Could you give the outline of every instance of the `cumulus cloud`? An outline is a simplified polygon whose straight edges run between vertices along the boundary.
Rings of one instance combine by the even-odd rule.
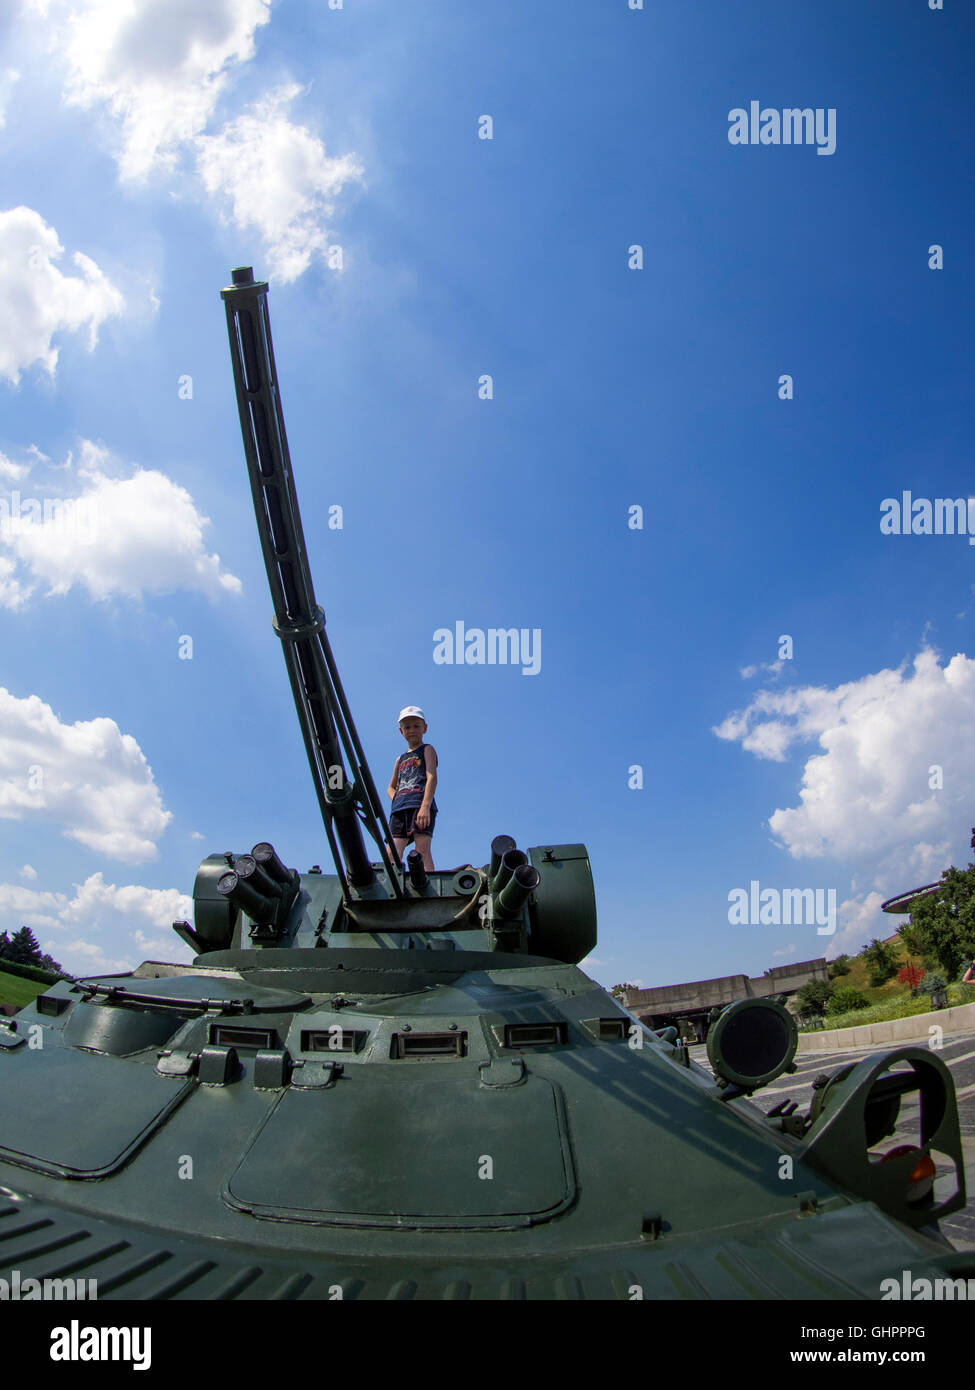
[[[831,960],[841,954],[856,954],[874,938],[885,939],[894,934],[901,923],[907,920],[906,915],[898,917],[882,913],[881,906],[886,896],[878,891],[872,891],[861,897],[851,897],[838,906],[838,928],[828,945],[828,955]]]
[[[77,885],[74,897],[66,903],[60,914],[60,924],[84,923],[99,928],[112,925],[113,914],[119,914],[130,924],[136,919],[153,928],[169,927],[174,920],[192,920],[192,897],[173,889],[152,889],[137,885],[105,884],[102,872],[95,872],[81,885]],[[135,938],[138,944],[143,944],[141,931],[136,931]]]
[[[784,660],[780,659],[773,663],[759,663],[753,664],[740,668],[740,674],[743,679],[752,679],[760,670],[768,673],[772,676],[778,676],[781,672],[784,666]]]
[[[157,858],[156,842],[172,817],[165,811],[150,768],[134,737],[122,733],[114,721],[104,717],[65,725],[39,697],[18,698],[0,686],[0,819],[60,824],[66,837],[122,862],[140,862]]]
[[[313,256],[326,257],[328,249],[327,221],[334,213],[333,199],[349,181],[361,179],[362,171],[351,155],[328,157],[321,140],[306,127],[293,124],[284,112],[302,89],[293,83],[279,89],[224,126],[218,134],[197,139],[198,171],[207,191],[221,201],[224,219],[244,231],[253,229],[261,236],[267,249],[269,272],[281,281],[292,282],[307,269]]]
[[[0,376],[18,385],[21,371],[37,362],[53,376],[58,360],[58,350],[51,342],[56,334],[87,329],[89,352],[96,345],[98,330],[105,319],[121,314],[125,299],[92,259],[77,251],[71,257],[79,275],[64,275],[55,263],[65,254],[55,229],[47,224],[38,212],[23,205],[0,213],[0,321],[4,325],[0,340]]]
[[[37,871],[30,864],[24,864],[19,871],[20,877],[29,880],[36,880],[37,876]]]
[[[0,553],[0,606],[15,610],[23,606],[32,592],[32,587],[23,585],[15,576],[16,572],[15,562]]]
[[[935,651],[925,647],[911,665],[867,675],[834,688],[812,687],[758,692],[746,708],[729,716],[713,732],[720,738],[738,742],[757,757],[782,761],[798,745],[816,741],[821,751],[806,758],[797,807],[775,810],[768,822],[773,833],[793,857],[867,858],[894,853],[901,873],[938,874],[961,826],[969,826],[970,788],[975,771],[975,662],[960,652],[943,668]]]
[[[81,107],[105,110],[115,122],[115,156],[123,179],[143,179],[156,169],[171,171],[178,167],[180,147],[204,129],[227,83],[230,70],[253,57],[255,31],[270,20],[270,0],[128,0],[34,0],[34,8],[42,12],[53,51],[63,59],[67,68],[65,99]]]
[[[15,930],[25,921],[34,928],[54,928],[60,925],[58,913],[68,901],[64,894],[26,888],[16,884],[0,883],[0,930]]]
[[[60,947],[62,954],[60,962],[63,968],[80,977],[86,977],[104,974],[114,974],[126,972],[134,968],[129,957],[114,957],[107,955],[103,947],[96,943],[92,943],[82,939],[76,939]],[[51,954],[51,944],[45,942],[45,949]]]
[[[128,477],[111,477],[105,470],[116,466],[106,451],[83,440],[78,472],[84,486],[76,497],[17,498],[16,507],[0,498],[0,543],[20,563],[20,572],[0,552],[0,605],[15,608],[24,604],[38,581],[46,583],[48,596],[64,595],[77,583],[95,600],[105,600],[116,595],[134,599],[181,589],[200,591],[212,599],[223,593],[241,593],[241,581],[222,567],[219,555],[206,552],[203,533],[211,521],[197,510],[190,493],[159,471],[138,468]]]
[[[16,482],[23,480],[29,472],[30,466],[25,463],[16,463],[0,451],[0,478]]]
[[[40,944],[71,973],[87,975],[131,970],[144,959],[189,960],[193,954],[169,929],[173,921],[192,920],[192,897],[172,889],[152,889],[138,885],[105,884],[102,873],[97,871],[83,883],[74,885],[73,895],[24,888],[0,882],[0,930],[14,930],[25,922],[35,931],[47,929],[57,934],[45,937]]]
[[[271,19],[270,0],[99,0],[29,0],[35,11],[43,14],[51,50],[65,70],[64,100],[107,115],[107,140],[123,180],[145,180],[151,173],[175,174],[184,156],[193,152],[202,186],[213,198],[224,222],[264,240],[270,273],[283,283],[295,280],[316,258],[328,255],[328,220],[333,214],[332,200],[348,181],[362,177],[353,155],[331,158],[312,129],[290,122],[285,110],[302,89],[287,82],[215,130],[210,124],[220,98],[225,98],[234,77],[254,55],[256,32]]]

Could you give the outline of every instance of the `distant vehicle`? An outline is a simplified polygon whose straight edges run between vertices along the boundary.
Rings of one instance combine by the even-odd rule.
[[[692,1061],[675,1029],[649,1032],[577,967],[596,944],[595,897],[585,846],[541,843],[524,851],[498,834],[485,864],[427,873],[414,853],[405,869],[391,857],[388,825],[339,680],[309,572],[278,391],[264,283],[243,267],[223,291],[245,453],[274,611],[335,874],[290,869],[269,842],[204,859],[194,882],[194,924],[173,924],[197,954],[192,965],[146,962],[130,973],[59,982],[0,1029],[0,1277],[96,1279],[99,1299],[767,1299],[878,1298],[888,1276],[972,1277],[975,1267],[937,1232],[937,1219],[965,1205],[962,1152],[953,1082],[946,1066],[927,1048],[902,1047],[821,1078],[808,1116],[786,1100],[764,1113],[748,1097],[795,1066],[796,1022],[777,1001],[750,999],[726,1007],[707,1036],[716,1081]],[[238,732],[227,748],[265,777],[258,726]],[[896,1128],[903,1099],[921,1101],[917,1133],[905,1148]]]

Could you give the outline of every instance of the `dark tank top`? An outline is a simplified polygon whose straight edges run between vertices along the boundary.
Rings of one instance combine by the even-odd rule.
[[[420,807],[422,803],[426,785],[425,744],[421,743],[418,748],[408,751],[401,755],[398,761],[396,773],[396,790],[391,807],[391,812]],[[437,811],[435,800],[430,808]]]

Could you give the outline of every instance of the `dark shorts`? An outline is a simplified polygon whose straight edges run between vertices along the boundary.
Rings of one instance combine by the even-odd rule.
[[[421,807],[413,807],[391,813],[389,823],[392,836],[399,839],[404,839],[408,842],[413,840],[416,833],[432,836],[436,821],[437,811],[432,809],[429,813],[430,821],[426,830],[417,831],[415,827],[415,818]]]

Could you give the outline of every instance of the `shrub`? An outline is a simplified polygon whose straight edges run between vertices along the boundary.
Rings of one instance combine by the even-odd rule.
[[[805,1015],[821,1015],[826,1011],[827,1005],[833,994],[833,986],[827,981],[819,979],[813,979],[799,989],[795,997],[797,1007]]]
[[[12,975],[47,984],[53,984],[60,978],[72,978],[36,966],[24,965],[0,957],[0,971]]]
[[[826,1010],[827,1016],[834,1016],[851,1011],[869,1007],[870,1003],[860,991],[852,987],[844,987],[835,991],[827,1006]]]

